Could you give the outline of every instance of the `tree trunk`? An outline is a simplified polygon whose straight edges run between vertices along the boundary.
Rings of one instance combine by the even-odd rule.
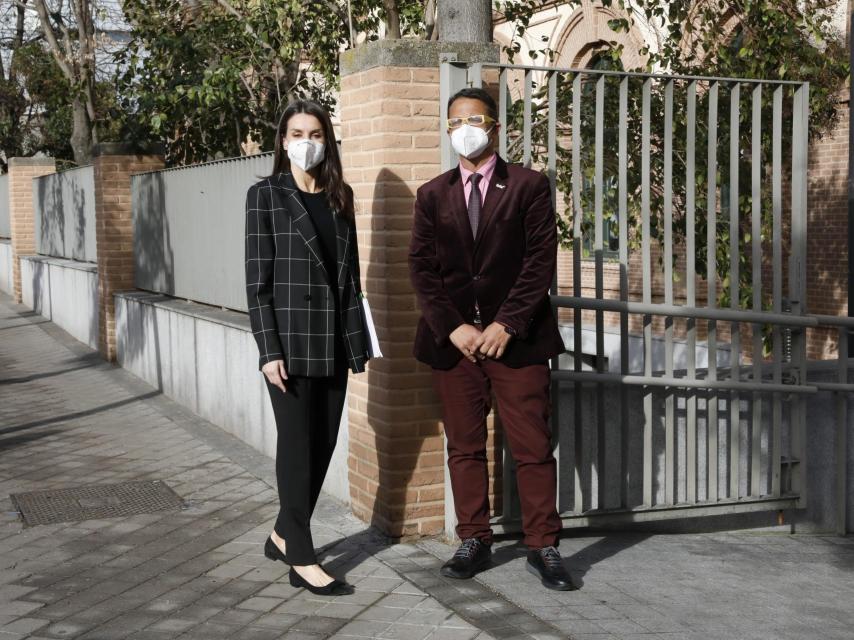
[[[490,0],[438,0],[438,12],[437,21],[439,29],[439,41],[448,42],[463,42],[486,43],[492,42],[492,6]]]
[[[72,100],[71,107],[72,105],[73,127],[70,142],[74,156],[74,160],[78,167],[91,164],[91,158],[92,136],[91,128],[86,101],[81,97]]]
[[[384,0],[383,4],[385,11],[386,34],[385,39],[401,39],[400,21],[399,12],[396,0]]]

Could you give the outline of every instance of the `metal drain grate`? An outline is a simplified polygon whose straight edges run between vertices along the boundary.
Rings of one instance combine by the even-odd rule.
[[[183,508],[184,502],[170,487],[161,481],[135,481],[117,484],[101,485],[88,485],[77,487],[13,494],[9,495],[13,504],[20,513],[26,526],[80,521],[152,513],[165,510]]]

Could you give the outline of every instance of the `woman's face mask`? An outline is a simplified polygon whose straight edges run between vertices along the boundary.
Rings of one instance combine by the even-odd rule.
[[[289,159],[304,171],[308,171],[317,166],[324,159],[325,147],[324,143],[314,141],[307,139],[300,139],[288,141],[287,154]]]

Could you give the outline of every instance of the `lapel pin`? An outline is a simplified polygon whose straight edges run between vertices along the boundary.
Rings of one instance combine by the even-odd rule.
[[[503,189],[507,186],[506,185],[502,183],[496,183],[496,188]]]

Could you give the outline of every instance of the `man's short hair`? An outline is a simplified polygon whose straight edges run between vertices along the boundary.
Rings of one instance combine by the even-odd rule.
[[[481,88],[464,88],[449,98],[447,106],[449,112],[452,104],[457,100],[463,98],[475,99],[481,101],[487,108],[487,115],[497,121],[498,119],[498,109],[495,101],[487,91]]]

